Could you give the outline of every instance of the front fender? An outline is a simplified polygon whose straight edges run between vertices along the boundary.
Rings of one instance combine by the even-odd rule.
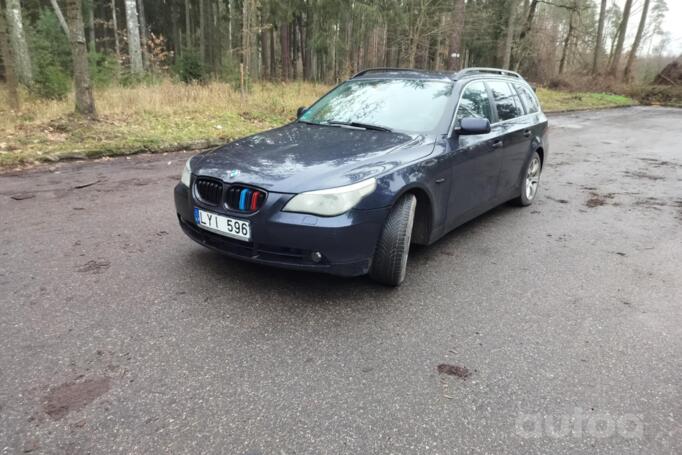
[[[429,210],[428,214],[431,231],[439,231],[445,219],[447,203],[450,186],[450,169],[444,152],[447,148],[443,144],[435,146],[439,149],[424,159],[409,164],[377,178],[377,190],[361,201],[356,208],[361,209],[373,209],[393,206],[398,199],[408,192],[414,192],[418,198],[418,203],[424,205],[428,204]]]

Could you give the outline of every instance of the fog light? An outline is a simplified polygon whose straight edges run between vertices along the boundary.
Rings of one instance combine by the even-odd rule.
[[[316,251],[311,254],[311,260],[314,262],[319,263],[322,259],[322,254],[318,251]]]

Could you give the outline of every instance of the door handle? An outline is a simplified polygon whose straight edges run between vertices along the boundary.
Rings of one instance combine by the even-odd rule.
[[[493,142],[492,145],[493,148],[499,148],[503,147],[503,142],[500,140]]]
[[[531,132],[530,130],[526,130],[523,132],[523,136],[525,137],[529,137],[531,136]]]

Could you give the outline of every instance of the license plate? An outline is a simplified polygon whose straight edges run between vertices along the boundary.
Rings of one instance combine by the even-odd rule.
[[[210,231],[226,236],[246,241],[250,241],[250,223],[248,221],[227,217],[195,208],[194,213],[195,221],[198,226]]]

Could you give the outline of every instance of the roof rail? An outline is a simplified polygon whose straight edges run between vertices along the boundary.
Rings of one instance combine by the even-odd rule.
[[[524,78],[518,73],[513,71],[496,68],[478,67],[472,67],[470,68],[466,68],[459,71],[454,75],[457,77],[465,76],[471,74],[479,74],[483,73],[494,74],[519,78],[520,79]]]
[[[410,73],[420,72],[420,70],[416,69],[403,68],[383,67],[378,67],[374,68],[369,68],[361,71],[353,75],[351,79],[370,73],[396,72],[412,72]]]

